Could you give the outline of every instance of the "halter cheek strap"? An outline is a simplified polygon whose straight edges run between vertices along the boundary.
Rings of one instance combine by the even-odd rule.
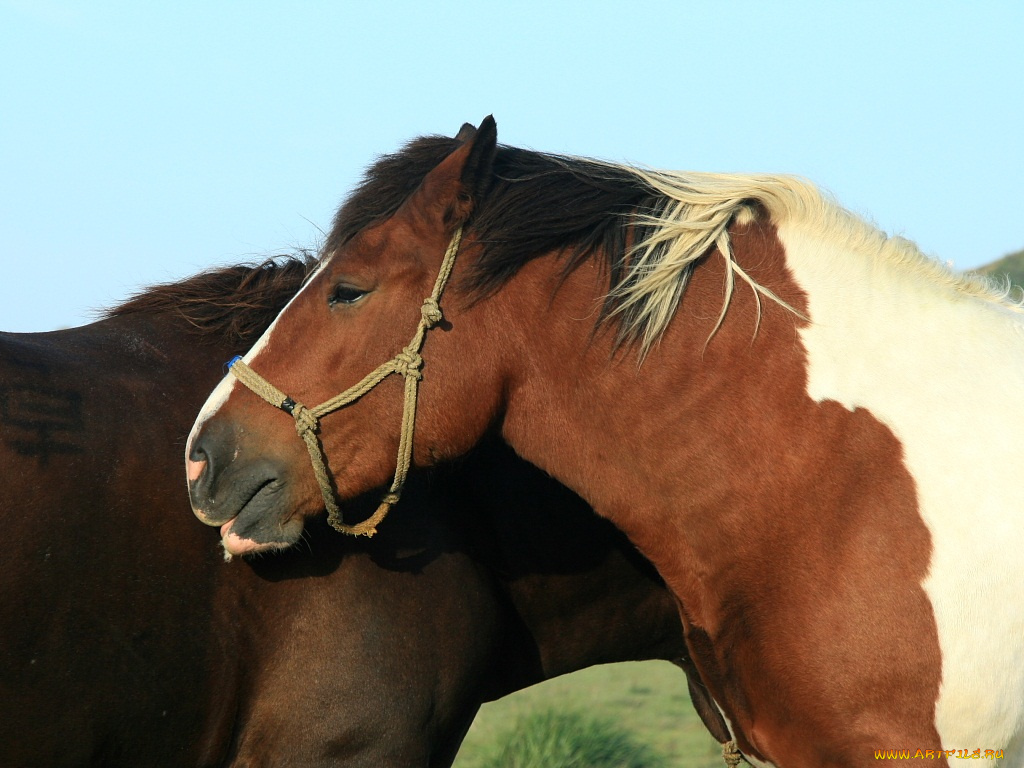
[[[340,532],[354,536],[374,536],[377,527],[400,497],[411,463],[418,386],[422,376],[423,359],[420,353],[427,331],[439,323],[443,316],[438,302],[450,275],[463,233],[461,226],[454,234],[445,254],[431,295],[425,299],[421,308],[421,318],[412,340],[400,353],[374,370],[355,385],[317,406],[309,408],[287,395],[250,368],[239,356],[228,363],[230,373],[240,382],[270,404],[292,415],[297,433],[305,443],[326,508],[331,526]],[[396,470],[392,484],[374,514],[358,524],[348,525],[343,522],[318,435],[321,417],[356,401],[393,373],[400,375],[405,379],[403,412]]]

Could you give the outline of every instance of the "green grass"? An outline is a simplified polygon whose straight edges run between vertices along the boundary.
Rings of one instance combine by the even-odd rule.
[[[629,731],[610,720],[597,718],[579,711],[558,711],[550,709],[535,712],[520,719],[494,744],[489,756],[483,762],[483,768],[534,768],[541,765],[547,768],[667,768],[667,759],[648,745],[640,741]]]
[[[629,733],[635,741],[648,746],[657,754],[664,755],[666,768],[722,768],[721,747],[707,732],[690,704],[684,673],[667,661],[647,661],[597,666],[545,682],[484,706],[472,726],[454,764],[455,768],[498,768],[499,764],[490,763],[511,728],[526,721],[533,714],[553,711],[579,714],[589,719],[609,722]],[[535,768],[560,768],[560,764],[539,763]]]

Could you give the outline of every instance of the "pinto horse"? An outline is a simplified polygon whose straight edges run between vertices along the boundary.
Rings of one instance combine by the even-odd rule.
[[[210,396],[190,436],[186,457],[193,509],[205,522],[224,526],[226,546],[243,551],[292,542],[303,517],[319,511],[330,494],[344,500],[388,481],[398,456],[396,477],[373,526],[401,491],[404,456],[426,466],[464,454],[493,428],[523,457],[575,490],[651,559],[679,602],[687,644],[704,683],[751,758],[783,766],[859,766],[883,749],[948,764],[948,749],[1002,750],[1009,765],[1024,765],[1024,568],[1017,435],[1024,395],[1024,326],[1020,307],[980,279],[954,274],[903,239],[886,237],[798,178],[662,172],[497,146],[493,119],[450,138],[422,138],[377,163],[338,213],[315,275]],[[309,467],[319,457],[327,471],[327,490]]]
[[[620,533],[596,519],[578,498],[494,443],[451,470],[411,479],[418,491],[394,513],[403,521],[372,540],[346,540],[324,526],[309,525],[302,548],[273,557],[224,564],[219,548],[191,521],[177,458],[195,414],[233,349],[253,342],[306,276],[307,262],[291,260],[278,264],[228,269],[148,291],[91,326],[45,334],[0,334],[0,515],[8,538],[0,562],[0,766],[64,768],[135,766],[448,766],[481,702],[589,664],[646,657],[686,661],[674,602],[651,568]],[[703,715],[721,741],[728,736],[707,707]]]

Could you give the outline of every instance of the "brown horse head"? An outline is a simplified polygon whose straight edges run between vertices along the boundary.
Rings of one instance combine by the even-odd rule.
[[[354,211],[343,210],[319,268],[242,361],[300,407],[312,407],[327,400],[406,348],[425,312],[423,299],[430,296],[452,236],[472,217],[477,201],[486,191],[496,147],[495,123],[488,117],[478,131],[464,126],[449,152],[386,219],[367,222],[357,199]],[[187,447],[189,489],[196,514],[206,523],[221,526],[226,547],[235,553],[287,546],[299,537],[304,517],[321,512],[324,504],[304,447],[287,413],[273,409],[229,376],[214,391],[198,418]],[[423,345],[423,367],[406,375],[424,378],[415,421],[415,458],[420,465],[463,454],[477,442],[499,414],[508,345],[491,345],[474,350],[472,361],[460,354],[460,339],[471,326],[496,322],[461,301],[455,285],[441,299],[444,309],[434,318]],[[402,376],[391,376],[351,405],[322,419],[316,435],[331,473],[331,493],[346,499],[386,482],[395,462],[403,416]],[[485,374],[494,386],[480,387]]]

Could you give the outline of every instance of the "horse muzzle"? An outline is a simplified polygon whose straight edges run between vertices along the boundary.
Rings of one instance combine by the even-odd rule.
[[[246,460],[231,431],[203,429],[190,443],[186,461],[186,471],[190,501],[196,517],[207,525],[220,526],[241,516],[248,521],[270,517],[276,520],[281,514],[286,471],[274,458],[264,457]]]

